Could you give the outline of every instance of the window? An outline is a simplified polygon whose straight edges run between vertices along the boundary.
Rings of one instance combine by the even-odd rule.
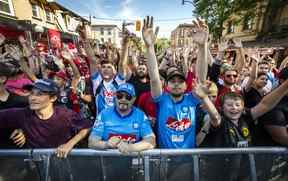
[[[33,17],[35,17],[40,18],[39,9],[38,5],[34,4],[32,4],[32,13]]]
[[[104,38],[101,38],[101,42],[104,43]]]
[[[235,29],[235,27],[232,21],[229,21],[228,24],[228,28],[227,32],[230,33],[234,33]]]
[[[14,16],[14,12],[13,7],[12,0],[0,0],[0,13],[8,14],[9,15]]]
[[[250,16],[246,16],[244,19],[243,26],[243,30],[251,30],[252,29],[253,21],[252,17]]]
[[[46,21],[51,22],[53,22],[53,15],[50,11],[46,9],[45,11],[46,17]]]
[[[110,27],[108,30],[108,35],[111,35],[112,33],[112,29]]]
[[[100,28],[100,31],[101,35],[104,35],[104,28]]]

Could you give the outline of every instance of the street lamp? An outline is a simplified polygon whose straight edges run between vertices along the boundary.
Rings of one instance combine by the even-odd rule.
[[[186,4],[184,3],[189,3],[193,5],[193,2],[191,1],[186,0],[182,0],[182,5]]]

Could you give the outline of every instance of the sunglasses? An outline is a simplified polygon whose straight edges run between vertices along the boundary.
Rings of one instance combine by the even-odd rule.
[[[228,78],[232,78],[230,77],[236,78],[239,76],[235,74],[231,75],[233,74],[229,74],[225,76]]]
[[[119,101],[120,100],[124,98],[129,101],[130,101],[134,98],[132,96],[125,93],[116,93],[116,97]]]

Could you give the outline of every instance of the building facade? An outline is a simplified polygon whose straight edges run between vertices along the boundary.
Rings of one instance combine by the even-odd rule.
[[[91,31],[92,37],[90,37],[100,44],[102,44],[106,42],[111,42],[111,43],[116,45],[116,47],[121,47],[121,31],[118,27],[117,25],[110,25],[98,24],[94,24],[96,25],[91,25]]]
[[[9,38],[16,39],[19,34],[23,34],[35,41],[37,34],[42,33],[42,40],[40,41],[45,41],[49,43],[49,38],[45,37],[47,36],[52,32],[59,37],[62,41],[72,42],[76,43],[78,35],[76,31],[77,26],[81,23],[85,22],[85,23],[89,24],[88,20],[78,15],[72,11],[64,7],[58,3],[54,1],[40,0],[0,0],[0,32]]]
[[[240,17],[235,15],[231,15],[230,19],[225,22],[224,25],[225,28],[223,32],[222,36],[227,39],[235,38],[239,38],[244,42],[244,46],[251,47],[277,47],[281,46],[284,47],[288,47],[288,1],[283,1],[276,7],[271,7],[268,0],[258,3],[256,10],[256,16],[252,16],[246,15],[240,18]]]
[[[193,28],[193,25],[191,24],[181,24],[177,26],[177,28],[172,31],[171,36],[171,47],[175,49],[176,48],[181,48],[186,47],[190,44],[192,44],[193,40],[191,36],[189,36],[191,28]]]

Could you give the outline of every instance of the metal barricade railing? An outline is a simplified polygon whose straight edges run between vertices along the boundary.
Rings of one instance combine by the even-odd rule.
[[[104,164],[115,165],[120,164],[115,171],[119,171],[121,169],[121,160],[126,159],[129,163],[132,159],[138,167],[142,168],[137,170],[142,173],[140,180],[150,181],[151,180],[165,180],[160,170],[164,167],[162,163],[167,163],[175,167],[179,166],[186,161],[191,164],[192,169],[191,173],[193,181],[205,180],[202,175],[203,169],[211,161],[220,160],[220,165],[227,160],[235,160],[234,156],[244,155],[249,160],[245,160],[249,165],[249,180],[254,181],[263,181],[258,178],[259,175],[256,168],[255,157],[258,157],[262,155],[262,159],[266,159],[273,156],[278,155],[287,160],[288,156],[288,149],[283,147],[255,147],[251,148],[224,148],[202,149],[156,149],[128,155],[124,155],[116,150],[107,150],[103,151],[87,149],[76,149],[72,150],[68,157],[72,163],[77,163],[72,166],[77,166],[76,170],[80,172],[79,169],[90,161],[93,162],[93,158],[98,160],[94,162],[93,167],[99,168],[101,173],[101,179],[99,175],[99,180],[109,180],[109,171],[107,174],[107,166]],[[36,163],[36,166],[40,168],[39,175],[40,175],[38,180],[43,181],[47,181],[51,180],[51,172],[59,172],[61,176],[66,175],[62,169],[69,170],[72,164],[60,159],[60,162],[55,156],[55,149],[34,149],[12,150],[4,149],[0,151],[0,164],[3,166],[1,159],[5,158],[6,164],[10,158],[21,159],[25,162],[32,163]],[[73,178],[74,171],[73,173],[67,173],[66,178],[62,180],[80,180]],[[159,175],[155,178],[151,173],[159,168]],[[1,167],[0,170],[0,181],[1,179],[1,174],[6,167]],[[285,166],[288,172],[288,164],[285,162]],[[112,163],[107,162],[108,159],[113,160]],[[155,165],[155,160],[160,163]],[[123,166],[123,170],[128,169]],[[164,172],[164,174],[168,174],[170,172]],[[278,168],[278,166],[273,165],[276,167],[272,169]],[[279,165],[283,167],[283,163]],[[58,168],[54,168],[56,164]],[[98,173],[94,173],[94,175],[98,175]],[[226,173],[218,173],[222,175]],[[55,180],[60,180],[62,179],[54,179]],[[217,159],[211,159],[212,157]],[[83,179],[84,180],[90,180],[88,179]]]

